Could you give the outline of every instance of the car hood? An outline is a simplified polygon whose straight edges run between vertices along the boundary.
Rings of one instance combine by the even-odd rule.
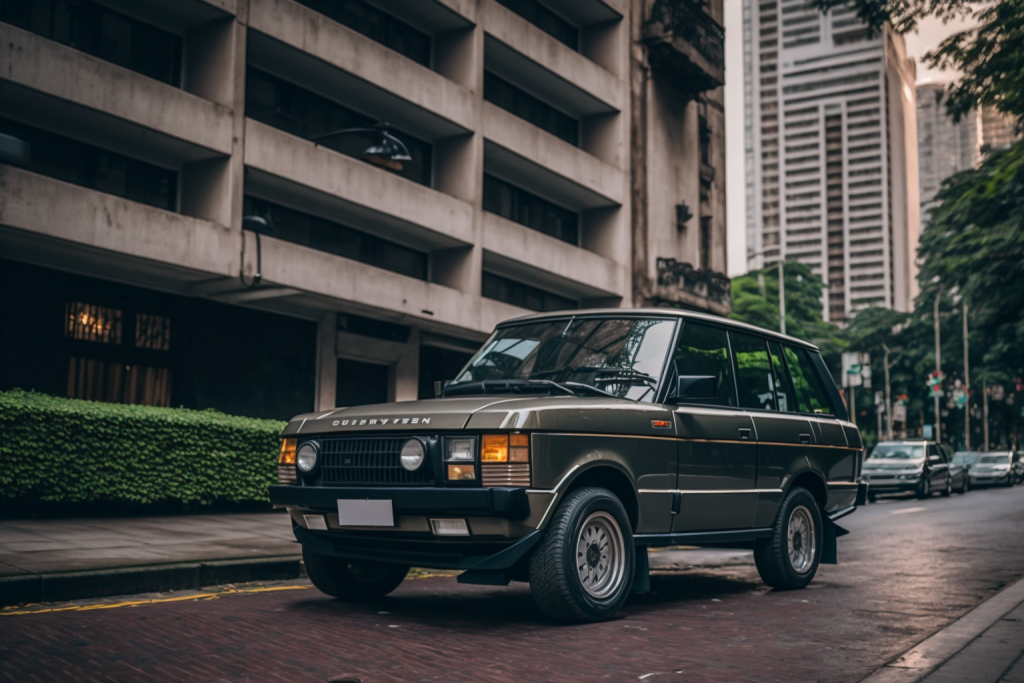
[[[864,462],[863,467],[864,470],[872,469],[873,470],[891,470],[920,469],[924,463],[924,459],[907,459],[875,460],[869,459]]]
[[[479,395],[359,406],[299,415],[292,419],[284,430],[284,436],[358,432],[394,432],[503,429],[560,430],[579,432],[672,436],[675,432],[672,412],[662,406],[612,398],[596,397],[516,395]]]

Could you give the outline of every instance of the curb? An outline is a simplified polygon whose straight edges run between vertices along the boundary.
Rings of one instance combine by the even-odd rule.
[[[221,560],[136,567],[126,567],[74,572],[0,577],[0,606],[32,602],[55,602],[120,595],[193,589],[220,584],[293,579],[305,577],[300,555],[238,560]]]
[[[917,683],[951,659],[1018,606],[1024,602],[1024,578],[1005,588],[994,596],[983,602],[956,621],[939,631],[861,680],[860,683]]]

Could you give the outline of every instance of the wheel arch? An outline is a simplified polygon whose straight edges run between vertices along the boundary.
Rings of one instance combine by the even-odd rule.
[[[804,488],[810,492],[819,506],[822,515],[827,516],[828,489],[825,479],[818,473],[810,469],[802,471],[795,475],[786,490],[784,495],[788,495],[791,490],[796,487]]]
[[[604,488],[609,490],[618,497],[626,511],[633,531],[637,529],[639,518],[639,501],[635,485],[632,478],[626,470],[617,464],[606,460],[581,467],[564,485],[556,505],[570,492],[589,486]]]

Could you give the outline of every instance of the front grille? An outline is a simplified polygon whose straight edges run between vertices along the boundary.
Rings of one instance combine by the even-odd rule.
[[[529,487],[531,483],[529,463],[481,463],[481,479],[483,487]]]
[[[368,436],[321,439],[321,460],[317,484],[324,485],[374,484],[379,485],[421,485],[434,483],[433,469],[429,457],[417,471],[410,472],[401,466],[400,455],[403,444],[411,437]]]

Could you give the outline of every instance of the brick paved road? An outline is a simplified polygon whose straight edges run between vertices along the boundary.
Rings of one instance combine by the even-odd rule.
[[[460,586],[450,577],[409,580],[392,596],[375,604],[352,606],[335,602],[312,589],[295,590],[119,608],[0,617],[0,681],[314,681],[359,679],[365,683],[400,681],[564,681],[568,680],[651,681],[854,681],[959,616],[1007,583],[1024,575],[1024,489],[979,491],[949,499],[887,501],[865,508],[846,521],[853,534],[840,541],[840,566],[823,568],[809,590],[771,593],[760,584],[752,566],[742,555],[723,566],[672,567],[654,578],[655,594],[632,598],[617,620],[600,624],[567,626],[549,623],[537,613],[524,584],[503,588]],[[684,552],[659,556],[662,565],[684,562]]]

